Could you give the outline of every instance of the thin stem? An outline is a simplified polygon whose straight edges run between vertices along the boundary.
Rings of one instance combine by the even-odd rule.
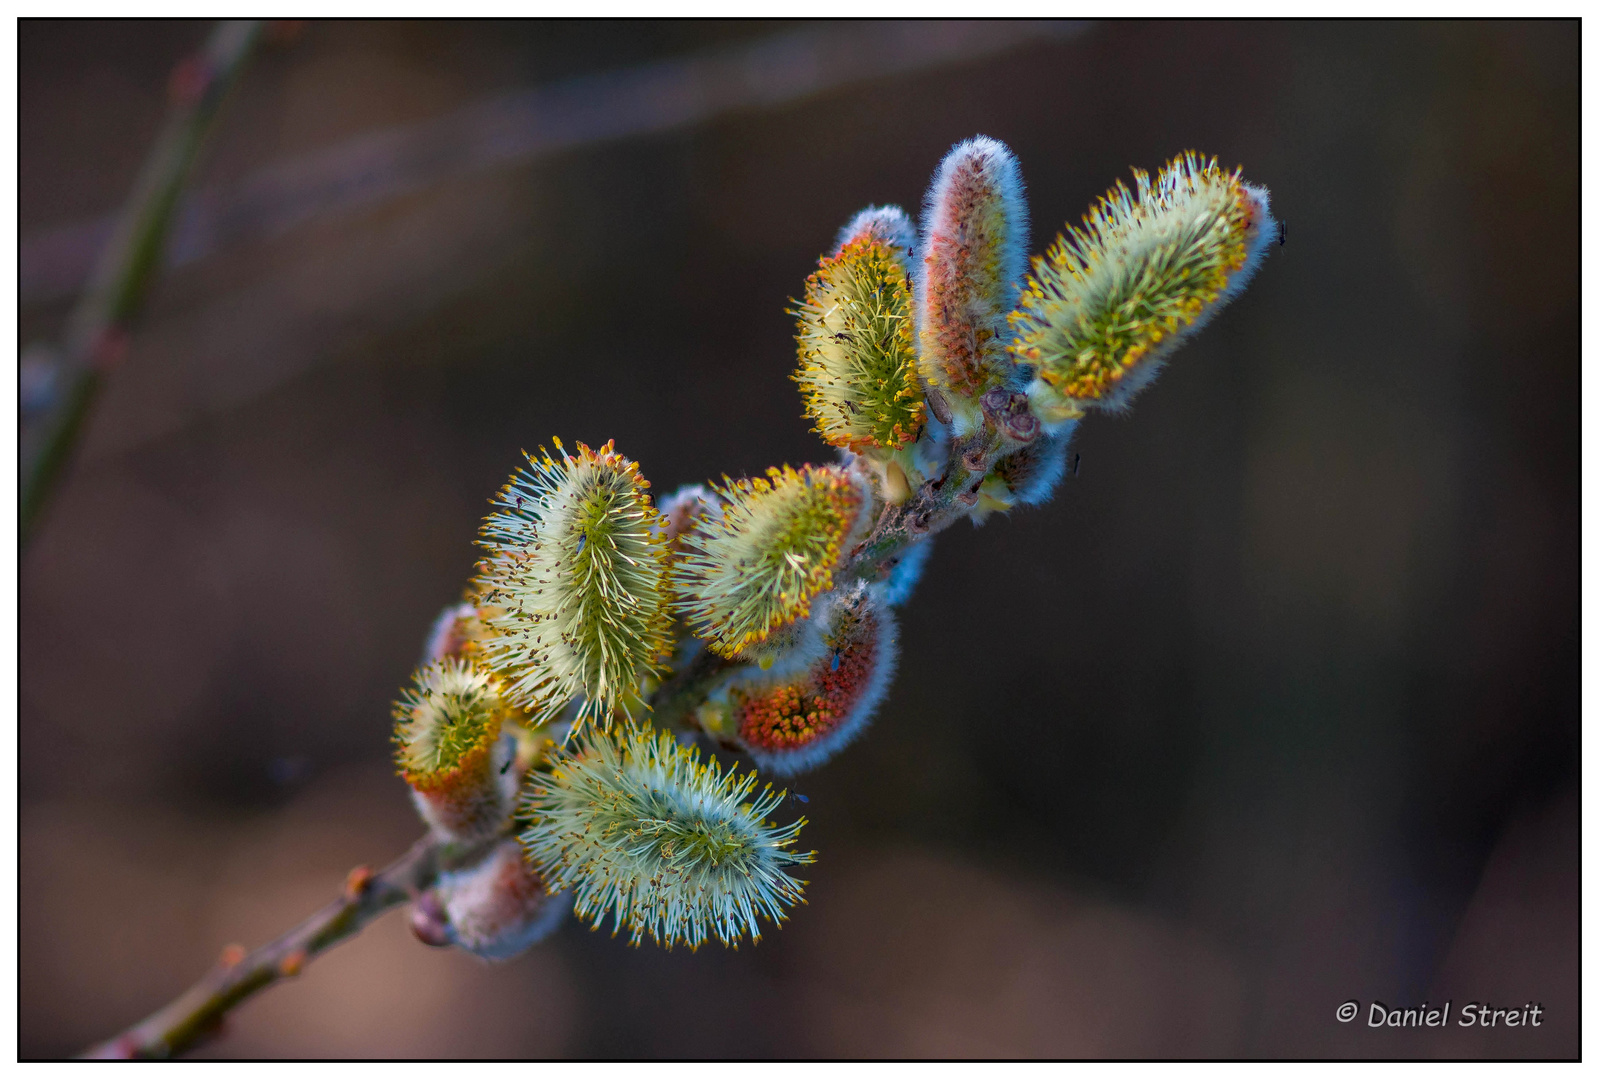
[[[691,719],[692,713],[706,698],[723,673],[735,664],[703,646],[700,652],[679,671],[662,684],[651,698],[651,720],[656,726],[675,729],[687,729],[696,727]]]
[[[84,1052],[83,1057],[121,1059],[173,1057],[218,1034],[228,1013],[239,1004],[282,979],[295,976],[316,956],[353,936],[390,909],[412,901],[434,885],[441,870],[468,864],[500,838],[468,848],[442,844],[430,835],[418,840],[406,855],[375,875],[363,866],[351,871],[341,896],[275,941],[246,954],[237,945],[225,951],[219,965],[173,1002],[121,1034]],[[727,662],[706,650],[651,696],[657,722],[671,718],[672,726],[683,726],[687,714],[702,701]]]
[[[305,965],[321,953],[352,936],[389,909],[411,900],[433,884],[441,867],[440,846],[428,836],[416,843],[405,856],[375,875],[364,866],[351,871],[341,896],[280,938],[244,956],[236,946],[227,949],[216,967],[178,999],[120,1035],[85,1052],[84,1057],[122,1059],[171,1057],[218,1033],[226,1014],[244,1000],[281,979],[298,975]]]
[[[91,279],[69,318],[57,364],[54,399],[23,438],[19,522],[21,541],[25,544],[43,509],[64,474],[108,371],[125,352],[128,327],[142,308],[162,259],[182,189],[225,97],[261,32],[259,20],[221,21],[199,53],[180,63],[173,73],[171,88],[173,103],[166,125],[147,159],[114,234],[100,256]]]

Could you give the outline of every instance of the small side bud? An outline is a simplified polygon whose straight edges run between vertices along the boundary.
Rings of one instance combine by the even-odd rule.
[[[790,851],[804,819],[783,827],[767,820],[784,796],[768,787],[756,794],[756,774],[724,774],[715,760],[701,765],[698,749],[685,748],[669,734],[627,726],[591,732],[572,751],[559,754],[548,773],[534,773],[524,808],[531,823],[521,838],[528,855],[551,888],[575,892],[575,912],[598,927],[610,916],[614,930],[627,929],[635,945],[646,935],[666,946],[681,942],[695,949],[711,936],[733,946],[746,935],[759,940],[759,918],[779,923],[801,898],[803,882],[789,876],[789,868],[811,862],[815,854]]]
[[[717,493],[725,500],[720,513],[708,517],[686,544],[675,574],[683,610],[712,649],[724,656],[752,661],[792,646],[780,632],[809,616],[812,600],[832,589],[834,571],[866,526],[872,500],[866,479],[842,468],[809,466],[768,470],[767,477],[730,482]]]
[[[346,899],[352,902],[360,899],[365,893],[374,878],[374,873],[369,865],[357,865],[348,873],[344,884],[344,895]]]
[[[421,893],[413,905],[410,922],[413,935],[422,943],[435,948],[446,947],[452,944],[447,915],[442,902],[433,888]]]
[[[431,945],[440,938],[489,961],[513,958],[554,931],[570,906],[570,896],[550,894],[536,870],[526,861],[519,842],[512,837],[499,844],[478,863],[466,869],[442,874],[431,893],[433,898],[425,909],[420,900],[413,910],[413,933]]]
[[[899,505],[909,500],[913,493],[907,475],[899,462],[889,461],[883,470],[882,491],[885,502],[891,505]]]
[[[1026,267],[1028,219],[1019,166],[1010,150],[998,140],[980,136],[957,145],[943,160],[926,199],[919,259],[917,311],[922,382],[943,392],[957,435],[964,434],[982,421],[977,402],[990,388],[1010,386],[1017,373],[1007,349],[1012,334],[1005,315],[1015,306],[1019,283]]]
[[[535,724],[555,719],[570,701],[583,698],[571,731],[575,732],[591,717],[607,723],[614,712],[630,715],[641,707],[638,694],[644,681],[660,672],[671,645],[666,577],[668,560],[665,524],[652,505],[637,465],[606,444],[597,452],[580,443],[574,457],[556,440],[558,456],[529,457],[494,501],[500,509],[485,520],[480,542],[489,552],[476,584],[483,603],[502,612],[486,621],[494,633],[482,643],[481,658],[502,680],[507,698],[532,713]]]
[[[516,737],[504,730],[512,714],[501,697],[499,682],[490,674],[460,660],[447,659],[420,669],[394,709],[396,756],[402,775],[411,787],[417,810],[439,836],[454,841],[468,841],[494,835],[509,822],[520,777],[512,768],[518,746]]]
[[[1040,430],[1040,425],[1031,408],[1029,400],[1025,394],[1009,391],[1002,388],[997,388],[986,393],[980,402],[985,418],[1000,432],[1016,443],[1029,443],[1036,438]]]
[[[1167,165],[1152,183],[1147,173],[1134,170],[1136,194],[1119,183],[1086,217],[1082,228],[1070,228],[1033,266],[1019,308],[1010,317],[1017,335],[1011,351],[1037,373],[1027,392],[1045,426],[1059,425],[1081,416],[1086,408],[1122,409],[1157,373],[1171,351],[1243,288],[1276,235],[1266,190],[1244,184],[1238,171],[1224,172],[1215,163],[1189,152]]]
[[[480,608],[469,601],[446,608],[438,617],[429,632],[421,663],[424,665],[448,658],[470,659],[480,653],[482,641],[493,634],[486,620],[504,614],[498,609]]]
[[[821,616],[826,622],[824,654],[799,676],[782,679],[751,678],[733,685],[728,694],[733,739],[758,767],[777,776],[789,776],[816,767],[859,736],[889,687],[897,654],[897,641],[891,613],[877,602],[872,590],[862,584],[845,596],[834,598]]]

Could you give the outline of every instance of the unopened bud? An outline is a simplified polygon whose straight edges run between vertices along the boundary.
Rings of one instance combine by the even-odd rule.
[[[900,463],[890,460],[883,470],[882,489],[884,500],[891,505],[900,505],[908,500],[912,493],[906,473]]]
[[[986,393],[981,401],[985,417],[998,430],[1015,442],[1026,443],[1035,439],[1039,431],[1039,422],[1032,412],[1027,395],[1000,388]]]
[[[868,207],[856,214],[839,233],[833,253],[836,257],[848,244],[865,240],[880,242],[895,250],[907,260],[913,257],[916,240],[914,224],[900,207],[892,205]]]
[[[453,943],[449,930],[448,916],[436,890],[430,889],[419,896],[413,906],[411,914],[411,926],[414,936],[424,944],[434,947],[445,947]]]
[[[967,434],[982,418],[977,401],[989,389],[1011,386],[1016,367],[1007,349],[1012,334],[1006,316],[1016,304],[1018,284],[1025,270],[1028,222],[1019,167],[1009,148],[996,140],[980,136],[957,145],[943,160],[927,198],[919,256],[918,327],[921,348],[920,369],[924,384],[944,391],[957,435]]]
[[[469,601],[446,608],[438,617],[430,630],[422,659],[424,665],[448,658],[472,658],[480,652],[481,642],[493,633],[486,620],[504,613],[498,609],[481,608]]]
[[[309,957],[307,951],[303,948],[297,948],[283,957],[278,966],[279,973],[285,977],[295,977],[300,974]]]
[[[412,928],[418,938],[431,945],[441,938],[486,959],[501,960],[513,957],[554,931],[570,904],[569,895],[551,896],[538,872],[526,861],[519,841],[509,837],[471,868],[442,874],[434,889],[420,897],[413,909]]]
[[[370,867],[365,865],[359,865],[351,870],[347,875],[344,887],[344,894],[347,900],[353,901],[357,900],[363,896],[374,878],[374,874]]]
[[[670,549],[675,553],[680,552],[687,537],[696,531],[707,514],[717,512],[721,502],[720,498],[706,486],[699,484],[685,485],[660,502],[659,509],[665,523],[665,534]]]

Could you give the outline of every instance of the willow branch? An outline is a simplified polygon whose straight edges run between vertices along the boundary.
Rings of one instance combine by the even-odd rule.
[[[219,1032],[226,1014],[241,1002],[282,979],[294,977],[315,957],[359,932],[386,911],[414,899],[434,883],[441,867],[440,846],[430,837],[418,841],[406,855],[375,875],[365,866],[351,870],[341,895],[288,933],[246,955],[240,946],[228,946],[215,968],[176,1000],[120,1035],[85,1052],[83,1057],[120,1059],[165,1058],[179,1054]]]

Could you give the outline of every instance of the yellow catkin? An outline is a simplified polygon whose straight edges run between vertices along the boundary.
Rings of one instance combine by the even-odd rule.
[[[1009,317],[1017,333],[1011,349],[1017,359],[1034,367],[1036,376],[1028,391],[1036,412],[1046,424],[1061,424],[1091,407],[1119,409],[1156,374],[1166,355],[1244,285],[1273,235],[1266,191],[1244,184],[1238,171],[1228,172],[1190,152],[1169,163],[1152,183],[1147,173],[1134,171],[1136,193],[1119,184],[1086,216],[1083,227],[1071,229],[1034,263],[1017,310]]]

